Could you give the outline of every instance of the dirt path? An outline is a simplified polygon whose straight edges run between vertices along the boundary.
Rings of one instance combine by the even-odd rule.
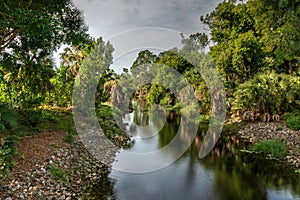
[[[15,163],[16,161],[16,165],[11,171],[11,175],[33,169],[36,169],[37,166],[45,162],[48,157],[53,156],[58,149],[70,147],[68,143],[64,142],[65,133],[62,131],[58,131],[56,132],[44,132],[31,136],[27,136],[21,139],[18,144],[18,151],[20,152],[20,156],[16,156]]]

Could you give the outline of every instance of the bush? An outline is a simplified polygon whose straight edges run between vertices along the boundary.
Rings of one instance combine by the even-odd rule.
[[[6,130],[8,130],[16,127],[17,125],[17,115],[12,109],[11,110],[7,104],[0,104],[0,133]]]
[[[285,120],[286,123],[289,128],[292,128],[290,129],[297,131],[295,130],[300,130],[300,111],[296,110],[294,110],[294,111],[290,113],[284,113],[286,114],[282,115],[282,119]]]
[[[300,130],[300,116],[292,116],[290,117],[286,120],[286,122],[287,126],[293,130],[296,131],[296,130]]]
[[[67,133],[64,138],[64,141],[68,143],[73,143],[74,142],[74,138],[72,132],[67,132]]]
[[[21,125],[32,127],[34,127],[38,126],[41,122],[43,118],[42,117],[42,110],[40,109],[26,109],[28,110],[23,110],[19,112],[20,116],[20,121]]]
[[[288,151],[287,147],[284,143],[279,140],[275,139],[276,140],[266,140],[260,141],[255,144],[250,146],[249,149],[251,151],[258,152],[256,153],[261,153],[269,157],[276,158],[280,158],[286,156]]]
[[[300,116],[300,111],[299,110],[295,110],[289,113],[284,113],[281,117],[282,119],[286,121],[287,119],[291,117],[295,117]]]
[[[15,165],[13,158],[17,153],[17,147],[14,145],[16,144],[18,140],[16,137],[12,136],[8,136],[4,138],[4,144],[0,146],[0,183],[8,177],[11,167],[12,169]]]
[[[273,73],[258,74],[252,79],[238,86],[237,90],[233,93],[233,98],[229,100],[231,101],[233,110],[242,112],[247,110],[250,111],[257,110],[261,113],[265,113],[274,114],[279,113],[290,112],[294,110],[300,109],[300,78],[294,76],[283,74],[278,74],[271,72]]]

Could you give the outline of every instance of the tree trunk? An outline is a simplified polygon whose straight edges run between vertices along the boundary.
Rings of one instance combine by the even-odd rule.
[[[289,63],[289,68],[288,73],[291,74],[292,72],[292,64],[290,60]]]

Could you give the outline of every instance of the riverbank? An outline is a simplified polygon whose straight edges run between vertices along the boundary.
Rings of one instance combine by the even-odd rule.
[[[265,140],[269,140],[278,139],[287,145],[288,149],[288,153],[285,157],[281,158],[281,161],[285,162],[290,165],[298,169],[300,168],[300,131],[294,131],[287,127],[284,122],[248,122],[238,131],[237,136],[244,140],[253,144],[257,143],[258,141]]]
[[[21,155],[16,159],[16,167],[12,170],[8,179],[4,182],[0,188],[0,199],[80,199],[92,184],[102,179],[106,179],[110,169],[108,165],[102,163],[96,159],[89,153],[81,142],[78,136],[74,137],[75,141],[70,144],[63,141],[65,134],[64,132],[51,132],[49,133],[42,133],[29,137],[24,137],[19,141],[18,148]],[[117,135],[111,140],[118,146],[126,145],[129,138],[125,135]],[[107,154],[114,155],[114,152],[102,152]],[[111,151],[111,149],[106,150]]]
[[[106,179],[110,169],[109,165],[103,163],[91,156],[84,146],[81,142],[78,136],[74,137],[75,141],[71,144],[64,141],[66,132],[60,131],[55,132],[44,132],[31,136],[22,138],[18,144],[18,148],[21,155],[16,158],[16,167],[12,169],[10,176],[0,187],[0,199],[81,199],[85,199],[86,193],[93,184],[100,182],[107,185],[107,188],[103,188],[103,195],[107,195],[110,182]],[[248,122],[238,126],[237,136],[243,140],[253,143],[263,140],[279,139],[288,145],[288,155],[281,160],[293,166],[298,170],[300,167],[300,131],[293,131],[286,126],[283,122],[271,122],[267,123],[259,122]],[[112,140],[119,147],[127,144],[129,137],[121,134],[115,134]],[[103,152],[103,154],[114,155],[115,152]],[[110,148],[106,151],[112,151]]]

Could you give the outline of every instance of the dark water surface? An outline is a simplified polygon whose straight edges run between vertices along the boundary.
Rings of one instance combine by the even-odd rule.
[[[108,175],[109,189],[106,189],[107,185],[100,183],[95,185],[92,189],[94,192],[93,196],[96,200],[104,197],[96,195],[105,189],[109,199],[132,200],[154,200],[158,199],[167,200],[188,200],[192,199],[233,200],[250,200],[270,199],[275,200],[300,199],[300,178],[294,174],[292,169],[277,162],[271,160],[267,160],[243,153],[239,150],[247,147],[234,136],[226,136],[222,135],[217,144],[210,154],[202,159],[198,159],[198,154],[207,129],[204,125],[197,130],[197,135],[189,149],[177,160],[172,164],[160,170],[146,173],[137,174],[122,172],[114,170]],[[135,142],[131,148],[125,150],[137,153],[145,153],[157,150],[169,144],[177,133],[180,123],[184,123],[179,116],[172,115],[171,113],[165,115],[157,114],[157,112],[142,112],[136,110],[124,118],[124,122],[128,124],[127,129],[128,133],[132,135]],[[121,150],[116,156],[116,160],[120,159],[125,151]],[[180,135],[183,141],[189,136],[188,132]],[[148,160],[146,164],[161,162],[161,160]],[[128,165],[136,163],[136,161],[128,160]],[[173,155],[165,155],[166,158]]]

